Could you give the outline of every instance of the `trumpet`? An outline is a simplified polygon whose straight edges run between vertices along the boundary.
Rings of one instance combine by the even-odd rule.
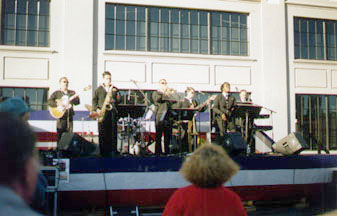
[[[172,96],[171,95],[176,93],[177,91],[175,89],[171,88],[166,88],[164,91],[164,95],[168,96]]]

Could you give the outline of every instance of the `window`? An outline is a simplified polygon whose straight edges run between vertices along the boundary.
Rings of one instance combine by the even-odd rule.
[[[337,60],[337,54],[336,56],[337,48],[337,33],[336,31],[337,21],[325,20],[302,18],[294,17],[294,33],[295,59],[302,59],[325,60]]]
[[[47,110],[48,90],[49,89],[43,88],[26,88],[6,87],[0,87],[0,98],[7,99],[5,98],[13,97],[17,96],[23,98],[23,99],[28,105],[31,109],[36,110]]]
[[[2,0],[1,27],[1,45],[29,46],[40,47],[49,47],[49,12],[50,0]]]
[[[297,94],[296,97],[296,107],[297,131],[301,133],[307,142],[311,149],[318,149],[318,145],[321,145],[331,150],[337,150],[337,105],[337,95],[305,95]]]
[[[106,4],[105,50],[131,50],[161,52],[207,54],[222,55],[248,56],[248,36],[247,14],[205,11],[170,8],[148,7],[131,6],[114,4]]]

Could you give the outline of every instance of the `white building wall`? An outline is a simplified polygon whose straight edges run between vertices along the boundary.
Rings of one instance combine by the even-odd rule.
[[[295,93],[314,94],[337,94],[337,63],[329,61],[294,60],[293,17],[298,16],[337,20],[337,2],[329,0],[211,0],[174,0],[168,1],[142,0],[51,0],[50,9],[50,47],[46,48],[6,46],[0,46],[0,86],[35,87],[45,87],[50,88],[50,93],[59,88],[58,79],[66,75],[70,81],[70,88],[80,92],[86,85],[92,85],[94,90],[101,82],[101,75],[103,71],[108,70],[112,73],[114,85],[122,89],[137,88],[131,80],[137,81],[140,88],[145,89],[158,89],[158,79],[166,78],[170,87],[183,91],[187,86],[191,86],[200,91],[219,91],[220,85],[226,81],[232,83],[232,91],[239,91],[245,89],[252,93],[252,98],[255,103],[276,112],[273,116],[273,122],[274,130],[269,133],[277,141],[295,129]],[[249,55],[246,57],[188,54],[104,50],[105,33],[105,3],[115,3],[150,6],[171,7],[217,11],[239,12],[249,14],[248,22],[249,28]],[[81,98],[81,105],[74,108],[78,110],[85,110],[84,104],[91,104],[92,92],[85,92]]]
[[[261,35],[260,39],[261,43],[261,86],[262,88],[260,94],[262,100],[259,104],[273,111],[271,117],[273,121],[273,125],[274,129],[268,134],[276,141],[288,135],[288,97],[286,51],[286,36],[285,13],[285,6],[283,0],[274,1],[270,0],[261,0],[261,16],[259,20],[261,21]]]
[[[296,113],[295,94],[319,94],[330,95],[328,94],[337,95],[337,82],[336,78],[337,72],[337,61],[309,60],[303,60],[295,59],[294,42],[294,31],[293,24],[294,17],[298,17],[313,18],[329,20],[337,20],[337,1],[327,0],[287,0],[287,7],[288,37],[289,43],[288,47],[289,51],[289,76],[290,96],[290,100],[289,104],[291,116],[290,120],[291,126],[291,131],[295,131],[295,115]]]

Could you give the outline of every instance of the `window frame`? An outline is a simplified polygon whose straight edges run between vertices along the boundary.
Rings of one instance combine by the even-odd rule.
[[[143,6],[111,3],[105,2],[105,27],[104,38],[105,42],[104,51],[132,51],[155,52],[160,52],[186,54],[200,54],[211,55],[232,56],[247,57],[250,55],[249,27],[249,13],[230,12],[222,11],[215,11],[165,7]],[[238,38],[236,42],[230,38],[229,40],[231,47],[234,42],[238,44],[236,51],[237,53],[233,52],[233,48],[229,53],[222,52],[218,53],[212,51],[212,46],[215,42],[213,39],[211,31],[212,26],[210,18],[212,13],[225,14],[229,16],[235,16],[239,17],[237,24],[239,27],[222,27],[225,28],[234,28],[238,29]],[[135,36],[135,44],[132,49],[128,49],[126,44],[127,30],[127,17],[126,12],[130,8],[134,8]],[[138,24],[137,14],[138,8],[145,10],[145,42],[141,49],[137,49],[138,29]],[[117,36],[120,37],[117,25],[123,18],[124,24],[124,32],[122,32],[124,38],[119,44],[117,41]],[[192,33],[192,27],[194,27],[196,21],[192,21],[192,15],[198,17],[197,24],[197,39]],[[117,10],[120,6],[123,9],[119,12],[123,15],[121,20],[117,20]],[[175,34],[174,25],[178,26],[178,36],[171,36]],[[151,36],[151,29],[156,28],[152,33],[158,33]],[[192,43],[197,43],[197,48],[193,48]],[[201,16],[205,17],[206,22],[202,22]],[[157,12],[156,16],[152,17],[153,12]],[[202,29],[207,31],[202,36]],[[117,44],[124,45],[120,47],[116,47]],[[167,30],[166,34],[162,34],[165,29]],[[157,22],[152,19],[157,17]],[[241,24],[240,19],[245,19]],[[182,35],[183,31],[188,35]],[[222,41],[222,38],[218,38],[218,41]],[[173,13],[178,15],[173,17]],[[172,41],[177,39],[177,43]],[[188,23],[182,22],[182,19]],[[161,16],[164,12],[165,16]],[[174,44],[178,46],[173,47]],[[227,30],[231,32],[233,30]],[[155,44],[158,46],[153,46]]]
[[[25,0],[25,13],[22,14],[18,13],[18,2],[23,0],[13,0],[14,2],[13,23],[14,23],[12,29],[9,28],[5,22],[7,15],[8,15],[5,11],[6,3],[8,3],[8,0],[0,0],[1,27],[0,34],[0,46],[26,47],[46,48],[50,48],[51,28],[50,29],[51,23],[50,15],[51,9],[51,0]],[[20,19],[24,20],[24,29],[20,29],[17,24],[17,20]],[[9,34],[10,30],[13,31],[13,41],[6,40],[6,34]],[[36,12],[35,14],[30,11],[31,7],[31,2],[36,2],[36,7],[35,5]],[[48,3],[47,7],[40,6],[42,1]],[[24,37],[22,41],[18,40],[18,36]],[[22,33],[20,36],[20,30]],[[32,24],[34,22],[32,29]],[[30,21],[33,20],[33,22]]]

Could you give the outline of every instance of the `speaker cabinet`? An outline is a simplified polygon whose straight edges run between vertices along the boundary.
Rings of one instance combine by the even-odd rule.
[[[303,150],[309,147],[305,141],[300,133],[292,133],[287,136],[283,138],[277,142],[272,145],[274,151],[285,155],[298,154]]]
[[[58,144],[58,148],[59,150],[64,152],[66,156],[71,157],[87,156],[94,152],[96,150],[96,146],[95,144],[88,141],[76,133],[64,132],[61,137]]]
[[[233,155],[237,155],[243,153],[245,153],[247,148],[247,144],[245,140],[238,131],[233,133],[228,133],[223,136],[218,136],[216,141],[218,145],[222,146],[227,152],[229,154],[233,156]]]

